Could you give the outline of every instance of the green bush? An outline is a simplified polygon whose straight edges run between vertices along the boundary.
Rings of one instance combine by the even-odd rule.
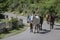
[[[13,29],[19,29],[18,24],[17,25],[18,19],[17,18],[13,18],[12,16],[11,20],[13,25]]]

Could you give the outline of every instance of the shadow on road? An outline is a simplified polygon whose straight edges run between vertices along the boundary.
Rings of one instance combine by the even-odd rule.
[[[38,33],[43,34],[45,34],[50,32],[52,30],[48,30],[44,29],[40,32]]]
[[[35,32],[33,33],[45,34],[50,32],[51,30],[42,29],[42,30],[39,31],[41,32]]]

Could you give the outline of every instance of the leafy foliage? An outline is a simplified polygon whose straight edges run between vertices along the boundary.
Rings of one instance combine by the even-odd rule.
[[[60,14],[60,0],[4,0],[0,1],[0,10],[7,11],[7,10],[10,11],[8,10],[14,11],[18,11],[20,13],[24,13],[28,14],[29,13],[33,13],[34,10],[35,12],[37,7],[38,9],[38,14],[45,14],[47,10],[53,12],[53,11],[57,13],[56,15],[59,16]]]
[[[18,23],[17,25],[18,19],[17,18],[13,18],[12,16],[11,22],[12,20],[13,27],[14,29],[18,29]]]

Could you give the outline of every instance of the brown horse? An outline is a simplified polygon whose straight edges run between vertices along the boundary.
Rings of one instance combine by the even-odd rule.
[[[50,29],[53,29],[55,18],[55,16],[54,15],[46,14],[46,20],[49,25],[50,23]]]
[[[49,14],[46,14],[46,20],[49,25]]]

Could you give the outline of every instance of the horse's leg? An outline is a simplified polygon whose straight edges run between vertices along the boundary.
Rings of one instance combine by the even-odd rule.
[[[46,17],[46,21],[48,25],[48,19]]]
[[[38,28],[38,24],[37,27],[37,34],[39,32]]]
[[[40,28],[42,31],[42,22]]]
[[[38,29],[40,32],[40,29],[41,25],[39,24]]]
[[[30,24],[30,33],[31,31],[31,22]]]
[[[41,30],[41,24],[39,24],[39,30]]]
[[[47,22],[49,25],[49,18]]]
[[[54,23],[52,21],[50,25],[51,28],[49,29],[53,29],[54,27]]]
[[[38,32],[38,25],[35,25],[35,31],[33,32]]]
[[[51,28],[51,21],[50,23],[50,30]]]
[[[33,32],[33,25],[34,24],[30,23],[30,32]]]
[[[52,25],[52,30],[53,28],[53,23]]]
[[[54,27],[54,22],[52,22],[52,30]]]
[[[39,31],[39,27],[40,27],[38,23],[37,25],[37,34]]]
[[[32,27],[30,32],[33,32],[33,27]]]
[[[32,32],[32,28],[30,26],[30,32]]]
[[[33,25],[31,31],[33,32]]]
[[[33,32],[33,25],[32,23],[32,27],[31,31]]]
[[[50,25],[50,29],[53,29],[51,27],[51,23]]]
[[[52,22],[50,22],[50,29],[52,29],[53,25],[52,26]]]
[[[35,24],[34,33],[36,32],[36,26]]]

